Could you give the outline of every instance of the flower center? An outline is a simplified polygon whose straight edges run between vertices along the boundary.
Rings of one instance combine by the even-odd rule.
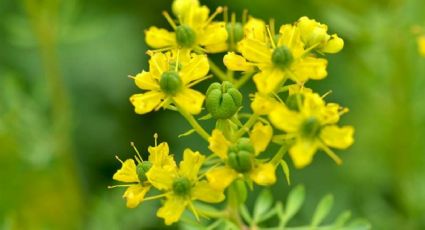
[[[285,104],[286,104],[289,109],[293,111],[300,111],[300,107],[303,103],[304,99],[304,95],[299,93],[297,93],[289,95],[287,99]]]
[[[273,53],[272,54],[272,63],[276,66],[282,69],[284,69],[288,67],[291,63],[293,60],[293,56],[291,52],[287,46],[283,45],[274,49]]]
[[[181,196],[186,196],[190,194],[191,187],[191,183],[189,179],[185,177],[179,177],[173,181],[173,186],[172,184],[173,191],[176,195]]]
[[[194,30],[189,26],[185,25],[180,25],[179,27],[178,25],[175,31],[176,33],[176,40],[179,45],[183,47],[189,48],[193,46],[196,40],[196,34]]]
[[[182,82],[177,72],[173,71],[165,71],[167,72],[163,72],[160,79],[160,86],[161,90],[167,94],[171,95],[175,95],[180,89],[182,85]]]
[[[304,137],[311,139],[317,137],[320,132],[321,126],[319,120],[315,117],[311,116],[305,120],[301,126],[301,135]]]
[[[235,145],[229,148],[228,159],[228,165],[237,171],[243,173],[250,171],[252,169],[253,165],[254,152],[255,152],[254,148],[249,138],[240,138]]]
[[[152,163],[148,161],[143,161],[142,163],[137,165],[136,171],[140,182],[142,182],[147,181],[147,177],[146,174],[152,166]]]

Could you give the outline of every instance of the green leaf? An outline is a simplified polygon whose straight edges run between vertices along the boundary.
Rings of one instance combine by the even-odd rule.
[[[313,216],[311,224],[311,227],[315,227],[319,225],[326,217],[329,213],[333,205],[333,203],[334,199],[332,195],[329,194],[322,198],[317,207]]]
[[[305,197],[305,190],[304,186],[300,185],[299,185],[291,191],[288,196],[287,201],[285,212],[285,217],[286,221],[289,221],[299,210],[304,201]]]
[[[340,227],[344,226],[346,222],[350,219],[351,215],[351,212],[347,210],[348,211],[345,211],[338,216],[335,221],[333,225],[335,226],[333,227]]]
[[[270,209],[272,207],[273,199],[272,195],[270,191],[266,189],[262,190],[259,196],[256,201],[254,208],[254,212],[253,217],[254,221],[258,221],[264,214],[268,214],[267,213]]]
[[[371,229],[371,226],[369,222],[365,220],[361,219],[357,219],[349,224],[344,230],[367,230]]]
[[[243,219],[249,224],[250,224],[254,221],[252,221],[252,217],[251,217],[247,208],[245,205],[241,205],[240,208],[240,212]]]
[[[198,120],[208,120],[212,118],[212,115],[209,113],[199,118]]]
[[[281,164],[282,169],[285,175],[286,180],[289,186],[291,184],[290,179],[290,171],[287,163],[285,162],[287,161],[281,160],[280,164]]]

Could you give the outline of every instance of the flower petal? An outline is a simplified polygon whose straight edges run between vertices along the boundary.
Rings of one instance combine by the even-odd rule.
[[[266,115],[270,113],[275,107],[278,103],[274,98],[264,94],[256,93],[254,97],[254,99],[251,104],[251,107],[254,112],[255,113],[259,115]]]
[[[192,189],[191,196],[193,201],[194,200],[200,200],[206,202],[213,203],[217,203],[223,201],[225,197],[223,193],[223,190],[218,190],[213,188],[210,184],[205,181],[201,181],[195,185]]]
[[[309,79],[319,80],[324,78],[327,76],[327,72],[326,68],[328,63],[326,59],[320,58],[310,57],[306,57],[296,62],[291,66],[291,70],[293,74],[292,79],[293,80],[298,83],[307,81]]]
[[[228,37],[227,31],[224,22],[215,22],[211,23],[202,30],[201,34],[197,34],[199,35],[199,44],[206,47],[207,51],[208,51],[208,47],[211,46],[216,47],[217,44],[225,44]],[[226,50],[214,50],[217,52],[221,52]]]
[[[154,147],[150,146],[148,147],[149,157],[149,161],[154,165],[160,167],[165,167],[167,166],[174,167],[177,165],[176,164],[172,156],[173,155],[169,155],[169,148],[168,143],[164,142],[159,144],[159,145]]]
[[[300,139],[290,148],[289,152],[292,159],[296,168],[302,168],[310,164],[317,149],[317,143],[314,141]]]
[[[425,56],[425,35],[422,35],[417,38],[419,53],[423,56]]]
[[[336,148],[341,149],[345,149],[352,145],[354,141],[353,137],[354,131],[354,127],[350,126],[339,127],[335,125],[331,125],[333,126],[327,126],[322,129],[320,135],[320,137],[326,145]]]
[[[202,107],[205,97],[203,94],[199,92],[189,88],[183,88],[181,91],[176,94],[173,98],[175,102],[178,106],[183,108],[183,109],[191,114],[199,114],[201,111]]]
[[[329,53],[337,53],[341,50],[342,50],[344,46],[344,42],[343,39],[342,39],[335,34],[333,34],[327,42],[326,46],[321,49],[322,52]]]
[[[254,75],[253,79],[258,91],[261,93],[268,94],[274,92],[281,84],[284,79],[285,75],[285,72],[275,68],[265,68],[260,72],[255,75]]]
[[[244,28],[244,33],[246,37],[252,39],[257,40],[262,42],[266,42],[267,35],[266,32],[266,25],[264,21],[253,17],[250,17],[248,21],[245,23]]]
[[[234,52],[230,52],[224,56],[223,61],[225,65],[229,70],[236,71],[253,71],[254,69],[254,65],[250,63],[247,62],[245,58],[241,56],[234,53]]]
[[[257,40],[249,39],[243,39],[239,44],[239,49],[243,56],[250,61],[258,63],[271,63],[271,59],[272,51],[269,49],[267,44],[263,42]]]
[[[126,204],[128,208],[134,208],[138,206],[143,200],[147,192],[149,191],[150,187],[151,186],[142,186],[139,184],[135,185],[133,185],[129,187],[128,187],[123,196],[127,201]]]
[[[250,171],[249,176],[253,181],[259,185],[266,186],[274,184],[276,181],[275,168],[272,163],[268,163],[264,164],[260,164],[258,165]]]
[[[257,155],[265,150],[270,142],[272,138],[273,134],[273,128],[269,125],[265,125],[261,122],[257,122],[250,133],[250,139],[254,147],[256,155]]]
[[[269,118],[272,124],[277,128],[286,132],[291,133],[297,132],[302,122],[302,116],[298,113],[290,110],[285,106],[281,104],[280,104],[269,114]]]
[[[163,168],[153,165],[146,174],[147,177],[149,182],[156,188],[160,190],[171,190],[172,188],[173,181],[177,176],[177,170],[176,168],[166,167],[168,168]]]
[[[126,182],[139,182],[139,181],[136,169],[136,165],[133,159],[127,159],[122,163],[122,167],[113,175],[113,179],[117,181]]]
[[[138,114],[143,114],[148,113],[155,109],[161,102],[161,101],[165,99],[165,95],[161,92],[157,91],[148,91],[148,92],[141,94],[135,94],[130,97],[130,101],[133,105],[135,108],[135,112]]]
[[[159,90],[160,88],[158,81],[158,79],[153,76],[150,72],[142,71],[142,72],[136,75],[134,79],[135,80],[135,84],[141,89],[146,90]]]
[[[223,166],[221,167],[213,168],[206,173],[206,176],[210,185],[215,189],[223,191],[226,188],[235,180],[238,175],[238,173],[230,167]]]
[[[219,130],[218,129],[214,129],[208,141],[209,141],[209,145],[208,147],[211,151],[222,159],[227,159],[227,154],[230,143],[225,137],[223,133]]]
[[[161,48],[173,46],[176,46],[176,39],[175,34],[174,32],[170,32],[164,29],[162,29],[152,26],[146,31],[145,32],[146,42],[150,47],[155,48]]]
[[[166,54],[160,52],[156,52],[154,53],[150,53],[151,57],[149,61],[149,71],[156,79],[160,79],[163,72],[168,71],[169,69],[169,56],[168,58]]]
[[[190,60],[189,62],[182,66],[182,68],[179,73],[184,85],[186,85],[191,82],[199,79],[206,76],[209,70],[209,66],[208,59],[206,55],[194,55]]]
[[[191,181],[196,181],[197,179],[199,170],[203,163],[205,159],[205,156],[201,155],[198,151],[194,152],[190,149],[185,149],[183,155],[183,161],[180,162],[179,169],[179,175],[187,178]]]
[[[189,202],[190,201],[181,197],[173,195],[169,195],[171,196],[168,196],[162,207],[157,211],[157,216],[164,219],[166,225],[170,225],[178,221],[180,218],[185,209]]]

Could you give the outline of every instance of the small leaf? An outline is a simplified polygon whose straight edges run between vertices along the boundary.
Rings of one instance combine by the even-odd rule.
[[[272,195],[270,191],[266,189],[265,189],[263,190],[262,190],[259,196],[256,201],[254,208],[254,212],[253,216],[254,220],[258,220],[262,218],[261,217],[269,211],[272,206],[273,199]]]
[[[251,217],[247,208],[245,205],[241,205],[240,207],[240,211],[241,215],[245,221],[249,224],[253,223],[252,222],[252,217]]]
[[[290,171],[287,163],[285,162],[287,161],[281,160],[280,164],[281,164],[283,172],[284,172],[286,180],[289,186],[291,184],[290,179]]]
[[[305,190],[304,186],[300,185],[299,185],[291,191],[288,196],[287,201],[285,212],[285,217],[286,221],[289,221],[299,210],[304,201],[305,197]]]
[[[371,229],[371,226],[369,222],[365,220],[361,219],[357,219],[349,224],[346,228],[343,229],[348,230],[367,230]]]
[[[333,225],[335,227],[340,227],[344,226],[346,222],[350,219],[351,215],[351,212],[347,210],[348,211],[345,211],[338,216],[335,221]]]
[[[179,138],[183,137],[188,136],[195,132],[195,129],[192,129],[182,134],[178,135],[178,139]]]
[[[312,220],[311,227],[315,227],[320,225],[320,224],[326,217],[329,213],[333,205],[333,203],[334,199],[332,195],[329,194],[322,198],[317,207],[313,216]]]
[[[212,115],[209,113],[199,118],[198,120],[208,120],[212,118]]]

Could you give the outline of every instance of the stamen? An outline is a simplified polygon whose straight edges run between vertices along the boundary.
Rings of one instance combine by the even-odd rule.
[[[125,163],[116,155],[115,154],[115,158],[120,162],[123,164]]]
[[[177,52],[176,63],[175,68],[175,72],[178,72],[179,60],[180,49],[178,49]]]
[[[133,79],[135,79],[135,77],[131,75],[129,75],[126,77]]]
[[[212,21],[218,14],[223,12],[223,7],[219,6],[221,7],[217,7],[217,8],[213,14],[209,17],[204,26],[205,26],[211,23]]]
[[[275,20],[274,18],[270,18],[269,23],[272,37],[276,36],[275,35]]]
[[[156,132],[153,137],[154,137],[155,147],[157,147],[158,143],[157,145],[158,135]]]
[[[211,74],[209,75],[208,75],[204,77],[194,81],[186,86],[189,88],[190,88],[195,85],[202,81],[203,81],[212,77],[214,76]]]
[[[195,216],[195,217],[197,220],[198,222],[200,219],[198,213],[196,210],[196,209],[193,204],[194,203],[190,202],[189,205],[190,208]]]
[[[134,150],[137,154],[137,156],[141,159],[139,160],[143,162],[143,160],[139,152],[134,143],[135,142],[130,142],[130,143]]]
[[[170,50],[174,48],[172,47],[167,47],[158,49],[150,50],[149,50],[145,53],[148,54],[150,56],[154,54],[154,53],[161,52],[169,51]]]
[[[109,189],[120,187],[128,187],[133,185],[135,184],[119,184],[121,185],[117,185],[107,186],[108,190]]]
[[[164,193],[159,195],[158,195],[145,198],[142,200],[145,201],[159,199],[168,195],[169,194],[171,193]]]
[[[233,12],[231,16],[231,24],[230,37],[230,41],[234,42],[232,41],[234,41],[235,33],[234,35],[236,20],[236,14]]]
[[[162,13],[163,15],[166,19],[173,29],[177,29],[175,28],[177,27],[174,21],[171,17],[167,11],[163,11]]]
[[[242,15],[242,23],[243,25],[247,22],[248,18],[248,10],[246,9],[244,9]]]
[[[327,96],[331,94],[332,92],[332,90],[330,90],[323,95],[320,97],[323,99]]]
[[[223,10],[223,19],[226,25],[228,22],[228,8],[226,5]]]
[[[337,165],[341,165],[342,163],[342,159],[337,155],[323,143],[321,143],[321,148],[329,157],[335,161]]]
[[[271,42],[273,50],[275,47],[276,49],[276,46],[274,40],[274,39],[270,30],[270,28],[268,24],[266,27],[269,38]]]

